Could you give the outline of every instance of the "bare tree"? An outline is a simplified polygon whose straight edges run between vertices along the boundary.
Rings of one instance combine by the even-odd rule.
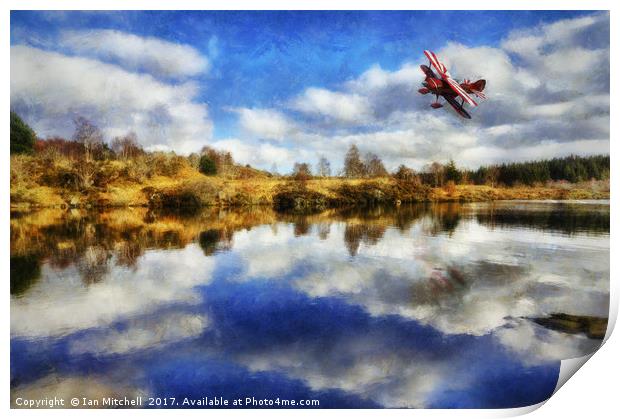
[[[436,187],[443,186],[444,180],[444,167],[441,163],[437,162],[432,162],[429,168],[429,172],[432,174],[433,178],[434,186]]]
[[[355,144],[352,144],[349,149],[345,157],[344,166],[344,176],[350,178],[357,178],[365,176],[365,168],[363,163],[361,159],[359,150]]]
[[[73,140],[80,143],[84,146],[86,160],[88,161],[92,160],[93,152],[97,147],[101,147],[103,144],[103,135],[100,129],[94,124],[87,119],[79,115],[78,117],[74,118],[75,130],[73,136]]]
[[[379,156],[373,153],[367,153],[365,157],[364,165],[366,176],[374,178],[379,177],[383,177],[389,175],[382,161]]]
[[[494,165],[487,168],[485,175],[485,183],[486,183],[492,187],[494,187],[496,184],[500,174],[500,170],[499,167]]]
[[[138,142],[136,133],[132,131],[121,137],[115,137],[112,142],[112,149],[116,154],[119,157],[126,160],[132,158],[136,157],[144,152]]]
[[[329,177],[331,174],[331,166],[329,161],[323,156],[321,156],[317,165],[317,169],[316,172],[318,176],[323,177]]]

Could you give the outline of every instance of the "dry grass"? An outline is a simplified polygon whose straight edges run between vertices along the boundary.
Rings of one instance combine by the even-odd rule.
[[[509,188],[505,187],[492,187],[484,185],[457,185],[455,190],[451,193],[444,188],[434,188],[432,194],[432,200],[441,202],[458,201],[464,201],[468,202],[498,200],[555,200],[578,199],[608,199],[610,195],[609,188],[604,186],[608,181],[596,181],[578,184],[562,184],[561,187],[556,185],[527,187],[522,186]]]
[[[92,185],[80,187],[80,173],[75,162],[61,156],[23,156],[11,156],[11,209],[50,207],[86,207],[90,206],[131,207],[154,205],[153,197],[157,196],[162,202],[181,202],[189,196],[198,205],[228,206],[251,205],[271,205],[274,201],[274,196],[282,187],[293,185],[287,178],[273,178],[253,169],[244,168],[243,178],[228,176],[205,176],[189,165],[178,159],[159,156],[155,160],[117,161],[96,162]],[[503,188],[480,185],[447,185],[442,188],[427,188],[422,192],[414,188],[405,189],[392,178],[362,179],[332,178],[311,179],[302,184],[295,184],[314,194],[318,193],[334,204],[340,200],[350,205],[351,201],[366,194],[378,191],[385,195],[385,202],[415,200],[424,200],[441,202],[528,199],[600,199],[609,198],[609,181],[598,181],[569,184],[565,182],[554,182],[544,186]]]

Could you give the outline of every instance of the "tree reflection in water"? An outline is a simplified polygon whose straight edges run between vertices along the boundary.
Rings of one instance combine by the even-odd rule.
[[[609,206],[588,206],[595,211],[585,211],[582,207],[565,204],[546,205],[538,207],[534,204],[522,209],[501,203],[464,205],[455,203],[405,205],[397,207],[373,207],[361,209],[330,210],[318,215],[295,215],[279,214],[266,207],[234,210],[207,209],[187,214],[180,212],[156,212],[143,208],[120,209],[101,212],[46,210],[30,213],[14,213],[11,219],[11,289],[14,294],[22,293],[36,281],[39,271],[37,267],[44,260],[60,270],[76,263],[84,283],[96,283],[104,275],[113,256],[116,264],[132,268],[147,249],[167,249],[184,248],[188,243],[198,242],[207,257],[216,252],[229,250],[233,245],[235,232],[269,223],[277,232],[277,222],[292,223],[296,237],[310,234],[314,225],[320,240],[327,240],[332,223],[345,223],[343,242],[351,256],[357,256],[361,243],[372,247],[381,241],[387,228],[395,228],[406,233],[415,223],[422,223],[429,235],[451,234],[457,229],[462,218],[474,216],[478,223],[492,227],[520,227],[556,231],[568,234],[583,232],[593,234],[609,232]]]

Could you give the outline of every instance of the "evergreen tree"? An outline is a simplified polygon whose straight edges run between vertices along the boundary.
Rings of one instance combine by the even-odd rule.
[[[543,184],[549,181],[566,181],[574,183],[592,179],[599,180],[609,179],[610,157],[602,155],[585,157],[573,156],[536,161],[516,163],[505,163],[500,165],[482,166],[475,171],[467,173],[476,184],[491,184],[498,183],[508,186],[519,184],[530,185]]]
[[[199,171],[205,175],[210,176],[217,174],[217,166],[215,161],[211,157],[204,153],[200,158],[199,165]]]
[[[29,154],[33,152],[36,139],[36,135],[33,129],[22,120],[16,113],[11,111],[10,114],[10,154]]]
[[[456,166],[455,162],[451,159],[448,164],[444,167],[444,176],[446,181],[453,181],[457,185],[460,181],[461,183],[462,175],[461,173]]]

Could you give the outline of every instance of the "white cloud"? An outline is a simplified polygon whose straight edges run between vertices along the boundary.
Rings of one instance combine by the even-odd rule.
[[[140,350],[144,350],[169,344],[196,337],[203,333],[210,323],[207,316],[172,312],[155,318],[137,319],[129,320],[127,327],[120,330],[112,328],[99,334],[89,335],[79,340],[73,341],[69,350],[73,354],[94,353],[98,355],[119,354],[131,353]]]
[[[538,27],[512,31],[503,41],[501,46],[505,50],[519,55],[525,58],[530,58],[543,54],[543,49],[550,46],[559,46],[563,48],[570,48],[574,46],[579,39],[591,29],[605,31],[605,26],[609,25],[609,13],[597,13],[592,15],[577,18],[565,19],[548,24],[539,25]]]
[[[237,108],[233,110],[239,115],[239,121],[242,129],[251,136],[265,139],[282,140],[287,136],[295,132],[295,125],[283,113],[269,109]]]
[[[423,76],[418,66],[411,63],[405,63],[397,70],[392,72],[382,69],[379,65],[375,65],[365,72],[358,78],[347,83],[348,90],[357,92],[370,92],[385,89],[391,86],[408,86],[419,83],[423,80]]]
[[[128,72],[115,65],[104,63],[93,59],[69,56],[25,46],[12,46],[11,51],[11,106],[29,122],[40,136],[59,135],[70,136],[73,130],[72,117],[82,115],[92,120],[101,127],[108,138],[132,130],[136,132],[141,143],[148,148],[173,149],[184,154],[198,149],[211,137],[212,127],[206,104],[196,102],[198,88],[194,83],[168,84],[159,81],[148,75]]]
[[[303,145],[305,154],[311,157],[318,155],[324,155],[332,160],[332,167],[336,172],[341,168],[345,153],[351,144],[355,144],[364,152],[373,152],[380,156],[389,170],[394,170],[402,163],[416,168],[420,168],[432,160],[444,160],[451,157],[457,157],[461,150],[475,145],[479,137],[477,128],[458,129],[460,122],[445,112],[439,112],[432,118],[421,112],[410,111],[408,112],[395,112],[377,129],[366,132],[323,133],[314,135],[303,133],[295,136],[298,142]]]
[[[275,163],[279,168],[288,167],[296,160],[303,159],[304,155],[298,150],[293,150],[283,147],[277,146],[267,143],[257,143],[234,138],[230,139],[225,139],[216,141],[211,144],[214,148],[231,152],[236,162],[244,164],[249,164],[255,167],[260,167],[268,169]]]
[[[591,92],[609,93],[609,13],[596,13],[591,15],[572,19],[567,19],[525,30],[512,31],[500,45],[504,50],[518,56],[541,80],[553,92],[584,96]]]
[[[79,54],[94,56],[104,60],[116,60],[123,66],[133,70],[141,70],[164,77],[184,77],[196,75],[208,71],[210,61],[197,50],[190,46],[166,41],[152,37],[142,37],[129,33],[112,30],[89,30],[87,31],[65,31],[61,33],[60,44]]]
[[[371,112],[369,103],[367,99],[361,95],[336,92],[320,88],[309,88],[301,95],[293,100],[292,106],[296,109],[305,113],[345,122],[349,122],[362,123],[369,118]]]
[[[592,341],[585,336],[581,335],[571,335],[546,329],[536,325],[529,321],[522,319],[514,321],[510,328],[499,329],[496,334],[501,344],[518,354],[524,361],[525,365],[535,365],[544,362],[552,362],[558,360],[577,358],[593,352],[595,348]]]
[[[519,68],[514,65],[506,52],[500,49],[492,47],[468,47],[464,45],[450,42],[436,53],[454,76],[474,80],[480,77],[488,79],[488,96],[493,99],[500,95],[514,102],[516,107],[526,91],[536,86],[536,84],[528,86],[528,80],[537,81],[536,75],[528,73],[527,68]],[[480,101],[482,106],[486,106],[484,101]]]
[[[465,166],[474,167],[481,162],[492,163],[528,161],[534,158],[541,159],[550,159],[556,157],[563,157],[571,155],[586,155],[609,154],[609,139],[600,139],[598,140],[578,140],[566,142],[544,142],[536,145],[524,146],[516,148],[506,148],[499,146],[478,146],[462,150],[458,155],[458,159],[459,163]]]
[[[454,372],[455,366],[454,359],[433,359],[416,353],[392,351],[387,350],[372,336],[358,336],[352,342],[342,341],[337,342],[337,351],[321,348],[313,341],[303,345],[295,344],[282,347],[271,347],[267,350],[261,349],[238,355],[236,361],[246,366],[253,371],[277,371],[291,377],[302,380],[314,390],[339,389],[376,402],[385,407],[392,408],[422,408],[427,406],[431,394],[439,388],[446,390],[460,387],[462,383],[450,379],[450,374]],[[343,358],[352,362],[342,362]]]

